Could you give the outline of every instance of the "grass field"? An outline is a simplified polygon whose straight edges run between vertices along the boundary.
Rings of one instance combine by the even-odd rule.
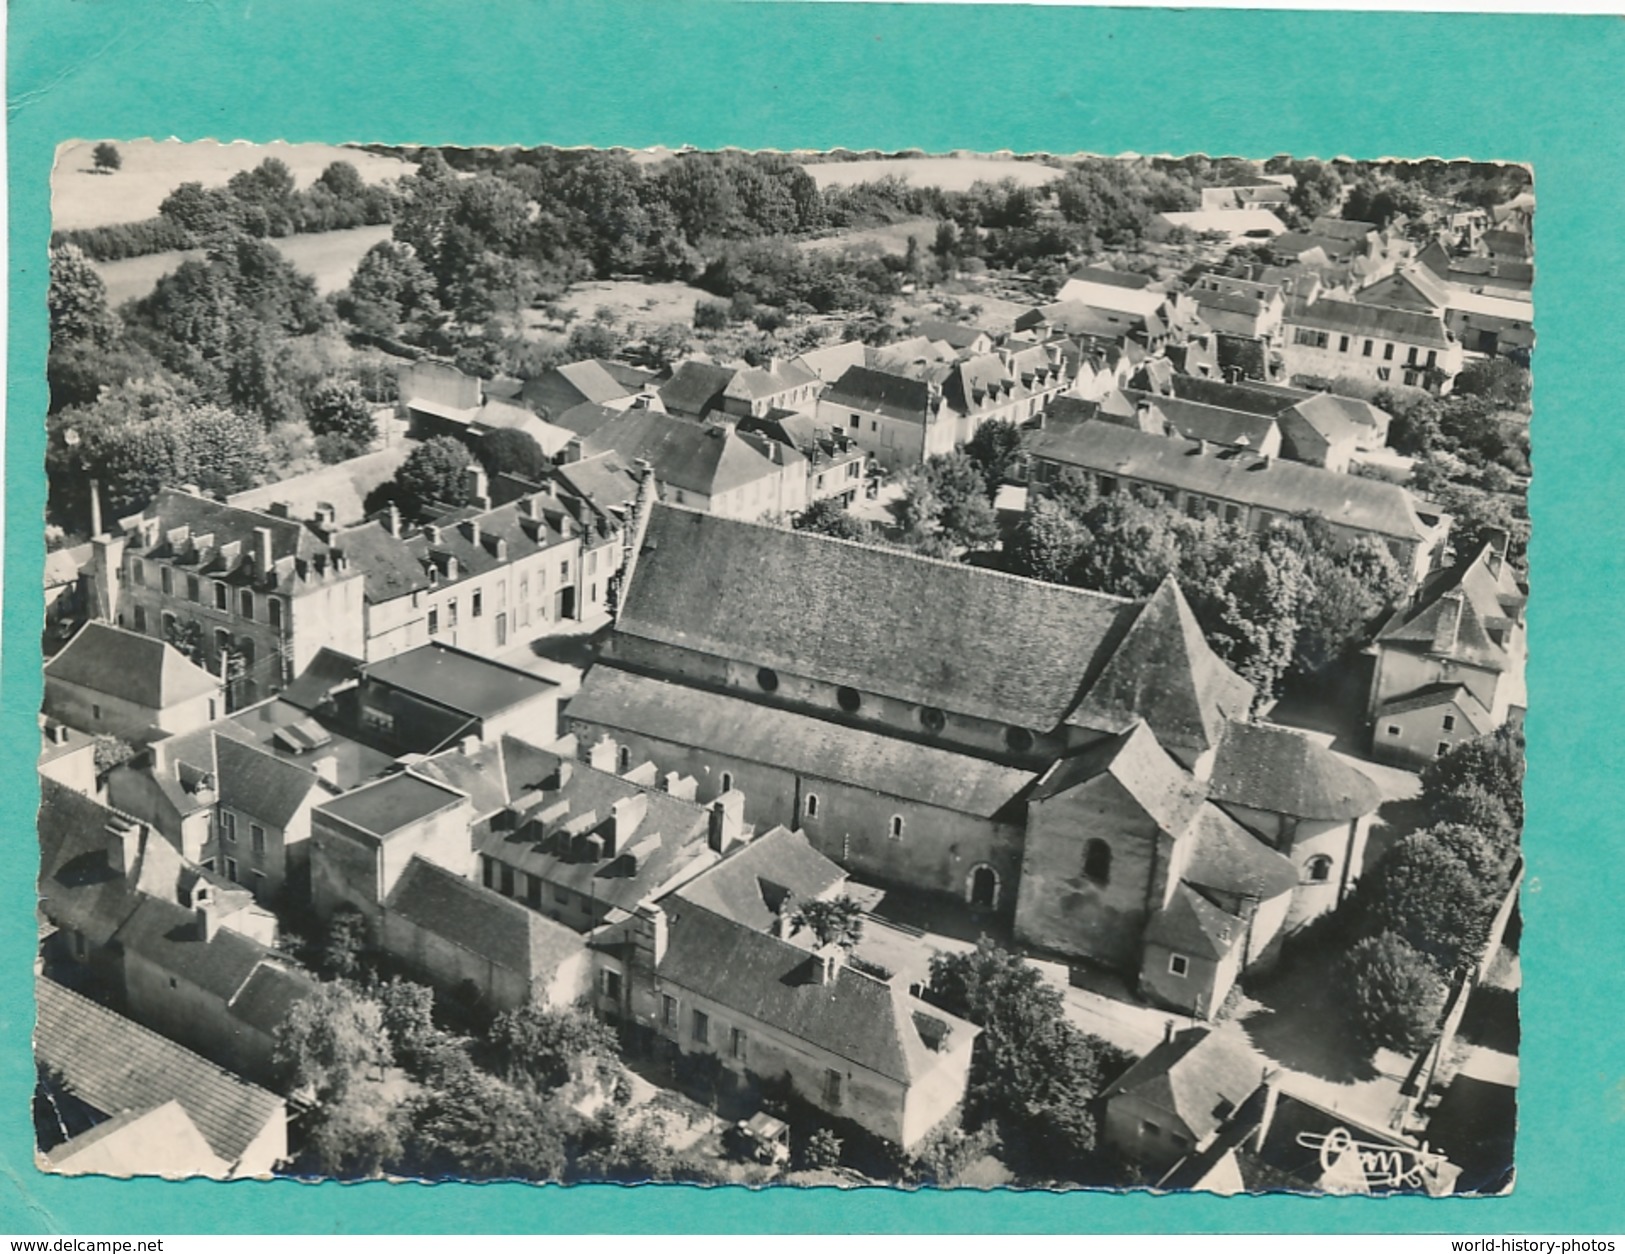
[[[375,244],[390,237],[391,228],[387,224],[288,237],[271,242],[300,271],[314,276],[319,291],[324,295],[346,286],[363,254]],[[115,309],[125,301],[146,296],[163,276],[178,268],[185,260],[203,258],[202,250],[168,251],[114,262],[92,263],[107,285],[109,305]]]
[[[953,191],[964,191],[977,181],[992,182],[1009,178],[1025,186],[1040,186],[1060,177],[1061,170],[1049,166],[1007,158],[966,156],[882,159],[808,164],[803,167],[819,187],[844,186],[896,177],[916,186],[934,186]]]
[[[558,303],[574,312],[578,319],[590,320],[598,309],[606,306],[614,310],[619,323],[651,327],[673,322],[692,325],[695,301],[710,295],[700,289],[681,283],[657,283],[632,280],[592,281],[574,285]],[[526,313],[527,330],[540,330],[550,327],[550,319],[541,310],[531,310]]]
[[[156,215],[161,202],[182,182],[199,182],[207,186],[223,186],[234,173],[253,168],[273,155],[289,166],[299,187],[309,186],[331,162],[342,160],[353,164],[366,182],[374,183],[408,174],[413,167],[402,161],[336,145],[316,144],[223,144],[213,141],[190,143],[148,140],[117,142],[123,164],[112,176],[94,173],[91,156],[93,141],[76,141],[60,146],[52,178],[53,228],[74,229],[145,220]]]
[[[938,223],[935,218],[921,217],[883,226],[842,231],[800,242],[799,247],[808,252],[829,252],[851,248],[860,251],[901,254],[906,252],[908,239],[911,235],[918,239],[921,248],[928,249],[935,240]]]

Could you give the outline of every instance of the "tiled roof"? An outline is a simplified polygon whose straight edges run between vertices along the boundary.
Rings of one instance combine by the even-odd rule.
[[[42,1153],[51,1171],[71,1175],[95,1174],[123,1178],[135,1176],[162,1176],[171,1180],[193,1175],[221,1178],[230,1175],[232,1165],[218,1156],[177,1099],[139,1111],[133,1110],[118,1114]]]
[[[1313,235],[1301,232],[1289,231],[1278,236],[1270,242],[1269,249],[1282,256],[1299,258],[1319,248],[1331,262],[1345,262],[1358,255],[1363,245],[1354,242],[1321,235]]]
[[[1363,436],[1386,431],[1391,419],[1386,413],[1368,402],[1355,398],[1338,396],[1331,393],[1316,393],[1291,406],[1285,413],[1298,415],[1328,439],[1341,437],[1347,431],[1354,431]]]
[[[127,953],[137,953],[164,972],[181,978],[224,1003],[229,1003],[254,970],[273,952],[259,943],[228,928],[219,928],[209,940],[204,942],[195,913],[172,902],[146,895],[113,937]]]
[[[849,367],[865,365],[868,359],[866,346],[858,341],[845,341],[809,351],[796,360],[825,382],[831,382],[839,378]]]
[[[738,849],[676,891],[679,897],[756,931],[768,931],[785,901],[802,902],[818,898],[846,880],[846,872],[812,847],[804,835],[779,826]]]
[[[1297,398],[1307,399],[1316,394],[1306,390],[1257,387],[1246,382],[1231,383],[1189,374],[1176,374],[1170,382],[1175,397],[1188,401],[1266,416],[1276,416],[1292,405]]]
[[[1377,710],[1377,719],[1425,709],[1434,709],[1449,705],[1461,710],[1472,724],[1476,732],[1483,734],[1493,730],[1495,723],[1492,715],[1472,691],[1462,684],[1434,683],[1383,703]]]
[[[1056,796],[1106,773],[1118,782],[1163,831],[1178,839],[1205,806],[1201,788],[1167,753],[1144,723],[1136,723],[1133,727],[1057,761],[1040,780],[1033,793],[1035,800]]]
[[[220,681],[193,663],[167,642],[97,621],[88,622],[61,651],[44,666],[46,677],[129,702],[146,710],[161,711],[198,696],[220,691]]]
[[[616,628],[623,633],[948,710],[1049,731],[1059,723],[1125,628],[1130,602],[1107,596],[848,541],[732,520],[656,504]]]
[[[1412,542],[1428,535],[1409,492],[1398,485],[1278,460],[1268,462],[1249,454],[1201,455],[1192,445],[1095,421],[1077,427],[1040,430],[1033,438],[1028,452],[1036,459],[1047,459],[1156,486],[1176,489],[1292,515],[1308,512],[1333,524]]]
[[[973,1026],[913,998],[876,979],[844,965],[831,982],[821,983],[814,976],[819,957],[791,943],[742,926],[697,905],[674,898],[667,901],[667,948],[656,974],[661,984],[695,992],[745,1017],[802,1040],[889,1079],[909,1085],[932,1070],[938,1055],[921,1036],[916,1016],[925,1016],[943,1029],[938,1049],[951,1049],[978,1032]]]
[[[487,718],[559,689],[553,681],[479,655],[435,642],[364,665],[364,683],[385,685],[471,717]]]
[[[41,1064],[61,1074],[70,1092],[88,1105],[106,1114],[148,1110],[177,1100],[217,1156],[234,1165],[282,1109],[282,1100],[268,1091],[245,1082],[161,1036],[47,979],[37,982],[38,1019],[35,1028],[35,1053]]]
[[[636,393],[644,385],[643,381],[622,376],[612,363],[596,360],[584,360],[549,369],[524,383],[520,392],[527,403],[545,410],[549,420],[553,421],[566,410],[585,402],[600,404]]]
[[[590,455],[612,450],[623,462],[648,461],[657,480],[664,485],[712,497],[782,473],[780,465],[760,447],[740,435],[731,424],[706,425],[654,410],[631,410],[605,422],[582,441],[583,453]]]
[[[1230,447],[1261,448],[1274,428],[1275,420],[1271,417],[1134,389],[1123,389],[1123,396],[1134,404],[1145,400],[1162,419],[1165,428],[1156,433],[1182,436],[1187,439],[1198,439]]]
[[[366,515],[365,502],[368,495],[381,485],[391,480],[414,446],[403,440],[362,456],[318,468],[292,478],[280,479],[229,497],[230,503],[241,508],[268,511],[278,505],[286,505],[291,518],[312,519],[320,506],[333,508],[335,521],[344,526],[360,522]]]
[[[863,366],[852,366],[831,385],[822,399],[831,405],[848,407],[876,413],[892,418],[924,424],[934,420],[936,415],[931,403],[930,389],[926,382]]]
[[[1016,321],[1016,330],[1025,330],[1035,327],[1046,327],[1054,332],[1066,335],[1091,335],[1114,340],[1124,334],[1125,326],[1121,321],[1111,319],[1092,306],[1080,300],[1066,300],[1049,303],[1020,315]]]
[[[881,794],[981,817],[1000,816],[1034,778],[1034,774],[954,752],[747,701],[600,666],[591,669],[567,711],[568,718],[772,766],[811,778],[855,785]]]
[[[701,806],[542,750],[531,750],[536,764],[514,782],[516,814],[475,826],[475,849],[555,886],[567,888],[598,903],[628,911],[707,854],[707,815]],[[574,848],[573,836],[598,835],[605,839],[605,856],[595,859]],[[632,802],[635,822],[615,821],[616,806]],[[560,834],[569,828],[571,841],[561,845]],[[590,816],[591,826],[577,832],[576,828]],[[607,853],[613,821],[613,855]]]
[[[1105,1091],[1105,1100],[1124,1093],[1139,1096],[1179,1116],[1196,1138],[1205,1140],[1258,1087],[1267,1064],[1265,1059],[1248,1045],[1242,1033],[1193,1027],[1154,1048]]]
[[[1193,829],[1194,845],[1182,872],[1182,878],[1191,885],[1219,892],[1267,901],[1294,890],[1299,880],[1289,858],[1269,848],[1216,806],[1207,803],[1198,812]]]
[[[1417,309],[1418,302],[1427,309],[1437,311],[1446,308],[1449,302],[1447,289],[1425,266],[1413,266],[1408,269],[1390,274],[1359,289],[1354,295],[1356,302],[1405,309]]]
[[[1116,732],[1143,718],[1162,744],[1200,754],[1218,744],[1229,719],[1247,717],[1255,690],[1212,652],[1176,582],[1169,576],[1144,604],[1130,629],[1067,722]]]
[[[1132,290],[1142,290],[1150,286],[1153,280],[1151,276],[1143,273],[1119,271],[1106,267],[1084,267],[1072,273],[1072,278],[1076,280]]]
[[[38,829],[40,864],[38,887],[41,913],[52,922],[82,932],[94,944],[105,943],[139,903],[139,897],[108,861],[110,839],[107,828],[117,815],[91,797],[42,776]]]
[[[571,929],[495,892],[415,855],[402,873],[385,904],[386,911],[476,956],[531,980],[548,978],[562,963],[582,950],[583,938]]]
[[[1144,943],[1159,945],[1172,950],[1217,961],[1228,956],[1242,937],[1245,927],[1242,920],[1217,906],[1182,880],[1175,888],[1168,904],[1154,914],[1144,933]]]
[[[1327,748],[1301,733],[1281,727],[1233,722],[1226,726],[1208,781],[1209,795],[1215,800],[1305,819],[1347,821],[1374,813],[1383,798],[1371,779]]]
[[[1311,303],[1293,300],[1284,317],[1284,323],[1290,327],[1303,327],[1358,336],[1373,336],[1426,347],[1449,348],[1453,343],[1438,315],[1364,304],[1353,301],[1323,297]]]
[[[946,342],[956,349],[967,349],[987,333],[977,327],[933,319],[923,319],[915,325],[915,329],[930,340]]]
[[[733,369],[691,359],[678,366],[671,380],[660,387],[658,395],[668,411],[693,417],[703,417],[711,411],[722,407],[723,397],[737,372]]]
[[[622,509],[636,498],[638,486],[637,476],[630,463],[617,452],[609,451],[564,464],[555,469],[554,476],[576,494],[606,512]]]
[[[810,368],[796,360],[773,361],[767,368],[752,367],[739,370],[725,388],[724,395],[728,397],[749,400],[761,399],[817,382],[817,376]]]
[[[274,1036],[278,1028],[285,1023],[294,1006],[314,992],[318,985],[309,975],[267,961],[257,966],[231,999],[229,1007],[233,1017],[267,1036]]]
[[[314,793],[324,796],[318,776],[312,771],[288,762],[228,736],[215,735],[214,742],[218,801],[221,805],[278,829],[285,829],[302,804]]]
[[[1379,233],[1379,227],[1373,223],[1345,219],[1324,215],[1315,218],[1308,228],[1309,233],[1330,238],[1344,240],[1362,244],[1371,237]]]

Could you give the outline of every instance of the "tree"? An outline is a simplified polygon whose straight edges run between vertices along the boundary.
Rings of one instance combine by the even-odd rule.
[[[984,938],[975,951],[938,955],[932,959],[928,999],[983,1029],[974,1046],[966,1113],[976,1123],[994,1119],[1011,1135],[1006,1144],[1017,1145],[1048,1174],[1075,1179],[1089,1170],[1096,1132],[1091,1103],[1102,1086],[1126,1061],[1113,1047],[1077,1031],[1066,1019],[1061,995],[1034,967]]]
[[[1006,564],[1012,572],[1026,577],[1064,584],[1077,583],[1076,570],[1084,550],[1092,538],[1088,530],[1065,505],[1046,495],[1032,500],[1005,547]]]
[[[568,1164],[562,1120],[552,1105],[533,1093],[509,1085],[471,1066],[449,1075],[442,1085],[429,1089],[407,1104],[406,1121],[411,1130],[406,1144],[406,1160],[414,1173],[430,1179],[458,1178],[474,1180],[524,1179],[531,1180],[560,1179]]]
[[[1448,797],[1469,786],[1481,787],[1500,802],[1516,831],[1522,829],[1524,814],[1522,790],[1525,766],[1525,740],[1522,728],[1513,724],[1505,724],[1491,734],[1461,742],[1429,764],[1422,772],[1422,801],[1430,814],[1437,814]]]
[[[612,358],[620,350],[623,341],[621,335],[609,324],[595,321],[576,325],[571,331],[567,343],[567,353],[572,360]]]
[[[346,905],[335,911],[328,924],[319,955],[319,965],[323,972],[335,979],[355,979],[361,972],[362,959],[368,948],[369,940],[366,918],[357,910]]]
[[[202,625],[194,620],[186,620],[170,617],[165,622],[164,640],[197,666],[204,666],[206,657],[205,637]]]
[[[650,365],[656,369],[664,369],[672,366],[690,354],[693,346],[693,338],[688,327],[676,322],[669,322],[653,329],[645,337],[645,354]]]
[[[465,446],[453,437],[439,436],[418,445],[402,464],[391,482],[394,500],[405,513],[415,518],[426,518],[439,506],[459,507],[468,501],[467,471],[472,459]]]
[[[843,1148],[842,1140],[829,1128],[819,1127],[809,1134],[801,1144],[800,1163],[802,1169],[815,1171],[833,1169],[839,1165]]]
[[[989,497],[994,496],[1008,474],[1020,461],[1023,445],[1021,430],[1016,424],[1001,419],[982,423],[964,447],[964,453],[982,470]]]
[[[532,483],[545,483],[553,464],[533,436],[519,429],[503,428],[491,431],[479,439],[473,453],[489,475],[510,474]]]
[[[443,1035],[433,1022],[434,994],[429,986],[397,977],[374,987],[372,995],[379,1007],[383,1026],[396,1061],[415,1074],[421,1074],[435,1055]]]
[[[1410,834],[1389,850],[1359,889],[1369,932],[1389,932],[1399,937],[1442,972],[1450,972],[1465,961],[1476,960],[1487,939],[1490,921],[1498,902],[1497,885],[1480,878],[1450,843],[1442,843],[1426,830]]]
[[[1409,1055],[1425,1047],[1438,1023],[1447,989],[1443,980],[1430,964],[1399,936],[1386,932],[1357,941],[1343,960],[1352,991],[1352,1018],[1361,1037],[1371,1048],[1390,1048]]]
[[[356,1089],[331,1103],[322,1105],[305,1118],[305,1147],[296,1161],[295,1172],[336,1179],[375,1179],[397,1164],[403,1151],[403,1113],[398,1105]]]
[[[799,904],[792,919],[792,929],[798,931],[805,927],[812,931],[820,946],[834,944],[847,951],[854,949],[862,938],[864,909],[859,902],[844,894],[828,900],[809,900]]]
[[[1525,368],[1504,358],[1494,357],[1470,360],[1455,379],[1455,392],[1460,395],[1480,397],[1499,407],[1522,410],[1529,406],[1531,386],[1530,372]]]
[[[866,521],[852,514],[834,498],[824,498],[814,502],[804,511],[792,519],[792,528],[849,540],[863,540],[871,537],[872,529]]]
[[[377,432],[371,407],[355,380],[328,379],[317,387],[310,399],[307,422],[312,433],[320,440],[326,438],[329,442],[325,449],[335,455],[324,455],[323,460],[333,462],[359,455],[371,447],[376,438]]]
[[[118,323],[108,307],[105,283],[82,251],[71,243],[50,249],[48,301],[52,350],[82,344],[102,349],[110,345],[119,337]]]
[[[99,778],[105,776],[114,769],[135,756],[136,750],[132,744],[114,735],[104,733],[96,736],[93,742],[93,758],[95,770]]]
[[[997,518],[989,502],[984,471],[967,453],[958,450],[934,456],[907,474],[905,494],[898,507],[899,519],[903,526],[906,542],[918,544],[938,534],[950,545],[971,548],[990,546],[998,540]]]
[[[117,172],[122,167],[122,156],[117,146],[109,142],[101,142],[94,147],[92,157],[95,170],[99,173],[111,174]]]
[[[294,1088],[310,1090],[318,1104],[325,1106],[341,1103],[357,1083],[365,1079],[368,1071],[389,1065],[391,1057],[380,1008],[342,981],[322,984],[294,1005],[276,1031],[273,1058],[285,1070]]]
[[[362,257],[348,286],[336,301],[339,314],[364,333],[386,337],[400,336],[417,343],[443,320],[435,279],[411,245],[398,241],[384,241],[375,245]]]
[[[541,1090],[556,1090],[574,1078],[578,1066],[588,1061],[607,1062],[616,1058],[617,1046],[614,1031],[591,1015],[574,1010],[554,1011],[533,1003],[499,1015],[491,1027],[488,1040],[510,1082],[522,1082]]]

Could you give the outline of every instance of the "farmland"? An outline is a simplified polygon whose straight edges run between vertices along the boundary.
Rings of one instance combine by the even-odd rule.
[[[318,290],[324,295],[345,287],[361,258],[373,245],[390,237],[388,224],[294,236],[270,241],[297,270],[315,277]],[[203,250],[167,251],[118,261],[93,264],[107,286],[109,304],[115,308],[129,300],[138,299],[149,293],[161,278],[189,259],[202,259]]]
[[[349,161],[369,184],[408,174],[412,168],[403,161],[337,145],[276,143],[260,145],[206,141],[191,143],[145,139],[117,143],[123,166],[112,175],[94,173],[91,156],[94,143],[85,140],[60,146],[52,176],[52,228],[67,230],[141,221],[155,216],[162,201],[183,182],[198,182],[208,187],[223,186],[233,174],[253,168],[272,156],[289,166],[298,187],[308,187],[332,161]]]
[[[916,186],[936,186],[948,191],[965,191],[976,182],[994,182],[1008,178],[1024,186],[1035,187],[1046,184],[1061,176],[1061,169],[1037,163],[997,157],[911,157],[901,158],[811,163],[803,167],[819,188],[846,186],[894,177]]]

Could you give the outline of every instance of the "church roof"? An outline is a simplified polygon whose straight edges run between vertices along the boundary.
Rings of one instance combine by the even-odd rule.
[[[1070,790],[1101,775],[1109,775],[1125,789],[1162,830],[1177,838],[1186,831],[1204,805],[1204,797],[1194,780],[1162,748],[1144,722],[1138,722],[1128,730],[1057,761],[1039,781],[1034,791],[1034,800],[1046,799]]]
[[[1233,722],[1225,727],[1209,780],[1209,794],[1212,799],[1299,818],[1326,820],[1349,820],[1373,813],[1381,802],[1381,793],[1368,777],[1327,748],[1299,732],[1280,727]]]
[[[1067,722],[1116,732],[1137,719],[1144,719],[1165,746],[1202,752],[1217,745],[1227,720],[1248,715],[1255,690],[1213,653],[1175,581],[1169,576],[1149,599]]]
[[[1194,844],[1181,876],[1190,885],[1216,892],[1267,901],[1293,890],[1298,882],[1297,873],[1290,859],[1268,847],[1214,805],[1204,804],[1193,823]]]
[[[1212,960],[1220,960],[1229,955],[1244,931],[1243,921],[1210,901],[1187,883],[1181,882],[1176,887],[1168,904],[1154,914],[1144,933],[1144,943]]]
[[[569,719],[646,736],[716,754],[792,770],[806,778],[851,784],[880,794],[986,818],[999,814],[1033,781],[1034,773],[996,764],[983,759],[725,695],[595,665],[566,710]]]
[[[616,632],[916,703],[1045,731],[1056,727],[1114,646],[1132,608],[1122,599],[892,550],[655,504]]]

